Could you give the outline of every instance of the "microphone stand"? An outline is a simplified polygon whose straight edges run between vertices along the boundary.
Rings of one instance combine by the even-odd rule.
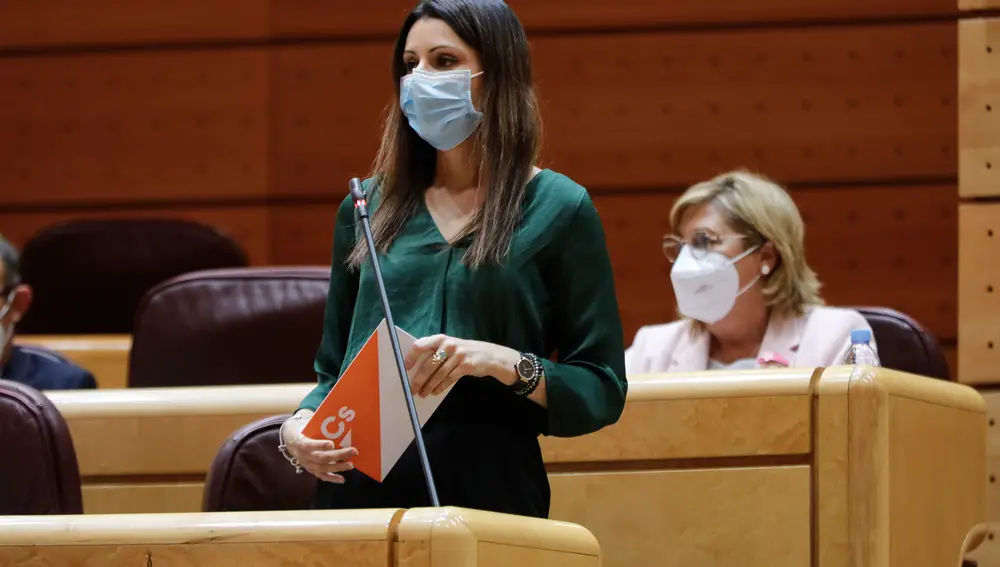
[[[439,501],[424,443],[422,432],[414,402],[396,329],[393,320],[371,230],[366,198],[359,179],[353,177],[349,183],[350,191],[363,231],[381,299],[391,344],[400,377],[418,453],[432,506],[440,507]]]

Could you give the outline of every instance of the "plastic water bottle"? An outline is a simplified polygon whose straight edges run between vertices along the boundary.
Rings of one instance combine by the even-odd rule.
[[[851,332],[850,336],[851,342],[851,346],[843,363],[850,366],[859,365],[864,365],[876,367],[880,366],[880,362],[877,354],[871,345],[871,331],[868,329],[856,329]]]

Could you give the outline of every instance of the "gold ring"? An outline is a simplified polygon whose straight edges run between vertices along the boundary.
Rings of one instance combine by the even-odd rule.
[[[434,365],[439,365],[445,361],[448,355],[444,350],[439,350],[433,355],[431,360]]]

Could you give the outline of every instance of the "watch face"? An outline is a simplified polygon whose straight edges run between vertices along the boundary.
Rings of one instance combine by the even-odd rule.
[[[522,358],[518,363],[516,369],[521,380],[526,381],[530,380],[534,377],[535,371],[534,363],[528,358]]]

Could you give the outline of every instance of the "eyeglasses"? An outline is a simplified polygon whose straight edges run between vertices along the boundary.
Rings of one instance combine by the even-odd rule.
[[[692,256],[697,259],[703,259],[710,251],[716,251],[726,243],[736,240],[743,240],[748,238],[744,235],[719,236],[700,231],[693,234],[689,243],[674,235],[664,235],[662,245],[663,253],[671,263],[675,262],[679,256],[684,246],[690,245]]]

